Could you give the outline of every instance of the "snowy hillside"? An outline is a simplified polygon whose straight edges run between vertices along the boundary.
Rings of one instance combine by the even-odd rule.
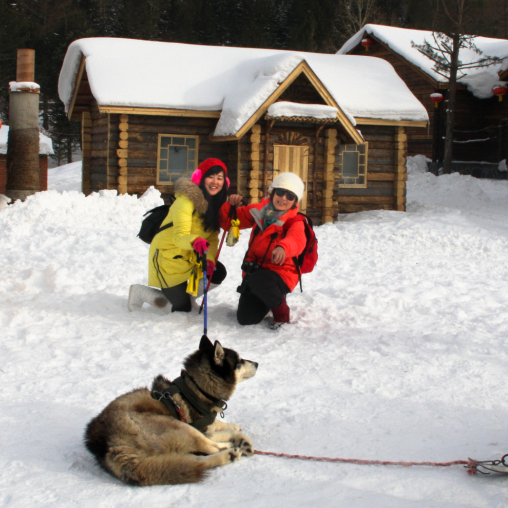
[[[294,323],[274,333],[266,323],[247,328],[238,326],[235,316],[241,261],[249,239],[246,231],[235,248],[224,247],[220,258],[230,273],[221,288],[210,294],[208,336],[260,363],[257,376],[241,385],[230,402],[225,419],[240,424],[259,450],[318,456],[399,461],[443,461],[499,458],[508,452],[508,181],[479,180],[456,174],[438,177],[418,171],[416,158],[410,168],[407,212],[374,211],[340,216],[337,222],[317,227],[320,257],[316,269],[288,299]],[[78,191],[79,166],[50,170],[50,189],[0,211],[0,359],[0,436],[0,506],[11,508],[45,507],[118,508],[167,506],[190,507],[344,507],[409,508],[504,507],[508,498],[508,476],[469,476],[462,466],[432,467],[371,466],[303,461],[259,455],[217,470],[201,485],[130,488],[101,471],[81,442],[86,423],[117,395],[148,383],[158,373],[177,378],[183,358],[197,347],[204,328],[202,316],[173,314],[145,307],[141,313],[128,313],[126,306],[129,284],[146,283],[148,246],[135,237],[144,211],[162,202],[155,189],[140,198],[105,191],[85,197]]]

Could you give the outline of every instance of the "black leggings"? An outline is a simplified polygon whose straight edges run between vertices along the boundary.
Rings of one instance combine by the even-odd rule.
[[[171,312],[190,312],[192,308],[190,295],[186,291],[188,283],[186,280],[185,282],[169,288],[161,288],[164,295],[172,305]],[[216,266],[211,279],[211,283],[216,284],[221,284],[228,274],[225,267],[221,262],[217,262]]]
[[[240,325],[250,325],[260,323],[271,309],[279,306],[290,291],[280,276],[276,272],[265,269],[259,269],[250,274],[246,274],[241,285],[238,289],[241,294],[239,301],[237,313],[237,319]]]

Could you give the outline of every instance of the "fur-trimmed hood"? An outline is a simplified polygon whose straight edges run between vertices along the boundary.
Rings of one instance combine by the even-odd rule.
[[[200,215],[204,215],[208,208],[208,204],[201,189],[193,182],[190,179],[182,177],[176,181],[174,187],[175,191],[175,195],[181,195],[187,197],[193,204],[196,210]]]

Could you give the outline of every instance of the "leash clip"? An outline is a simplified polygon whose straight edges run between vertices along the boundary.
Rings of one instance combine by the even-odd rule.
[[[221,410],[219,414],[220,414],[221,418],[224,418],[224,412],[227,408],[228,407],[226,401],[222,400],[221,401]]]
[[[179,405],[176,401],[168,391],[163,392],[163,393],[155,391],[154,392],[155,394],[160,395],[159,399],[157,400],[162,401],[162,399],[165,399],[170,400],[177,410],[178,411],[182,410],[181,409]]]
[[[466,466],[472,474],[479,472],[483,474],[491,474],[483,471],[478,467],[492,471],[504,474],[508,474],[508,454],[505,454],[502,458],[498,460],[478,461],[473,459],[469,459],[470,463]]]

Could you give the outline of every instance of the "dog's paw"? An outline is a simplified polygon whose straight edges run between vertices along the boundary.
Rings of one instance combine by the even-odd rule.
[[[243,456],[249,457],[254,455],[254,448],[250,438],[249,438],[243,434],[239,434],[235,436],[234,442],[234,446],[240,449]]]
[[[242,458],[242,454],[241,450],[237,447],[228,450],[229,458],[229,463],[233,463],[238,461]]]

